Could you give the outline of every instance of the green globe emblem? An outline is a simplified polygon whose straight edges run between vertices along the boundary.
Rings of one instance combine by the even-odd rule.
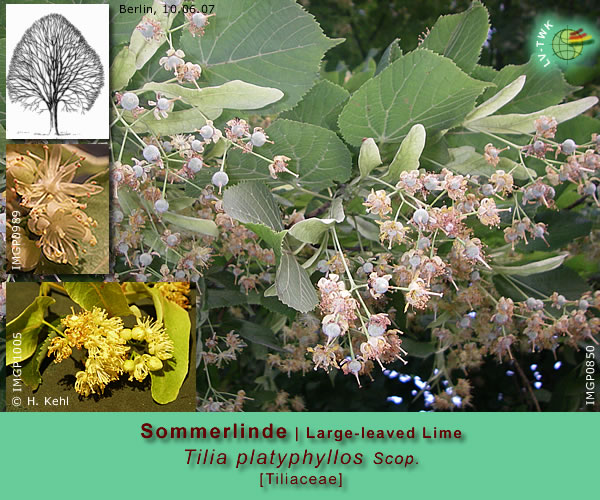
[[[575,32],[574,30],[568,29],[562,29],[555,34],[552,40],[552,49],[555,55],[561,59],[566,60],[571,60],[576,58],[582,53],[583,47],[583,43],[578,43],[570,44],[568,43],[570,35]]]

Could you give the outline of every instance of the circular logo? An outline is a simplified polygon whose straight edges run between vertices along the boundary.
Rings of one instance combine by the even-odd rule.
[[[556,56],[563,60],[571,60],[576,58],[582,53],[583,47],[583,43],[574,43],[571,39],[576,32],[570,29],[562,29],[555,34],[552,40],[552,50]]]

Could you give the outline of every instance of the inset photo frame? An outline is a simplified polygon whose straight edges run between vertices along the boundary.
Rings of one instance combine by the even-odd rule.
[[[7,412],[99,412],[157,411],[192,412],[196,403],[195,293],[188,282],[154,283],[66,282],[9,282],[6,287],[6,378]]]
[[[6,252],[8,271],[12,273],[54,274],[62,275],[81,274],[107,274],[109,270],[109,146],[105,143],[92,144],[8,144],[6,149],[7,167],[7,239]]]
[[[109,5],[6,5],[6,135],[8,139],[73,139],[104,140],[109,138]]]

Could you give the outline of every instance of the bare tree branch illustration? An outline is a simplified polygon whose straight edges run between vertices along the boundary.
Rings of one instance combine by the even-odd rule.
[[[79,30],[63,16],[59,14],[50,14],[35,21],[27,30],[17,45],[11,59],[7,79],[7,88],[10,99],[21,104],[24,108],[40,112],[48,111],[50,115],[50,130],[59,135],[58,122],[58,107],[62,104],[62,111],[89,111],[96,100],[104,83],[102,64],[98,55],[89,45]]]

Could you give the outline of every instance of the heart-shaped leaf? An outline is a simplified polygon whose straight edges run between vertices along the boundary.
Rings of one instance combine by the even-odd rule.
[[[299,4],[292,0],[219,0],[215,17],[211,18],[203,36],[194,38],[187,31],[181,38],[182,47],[187,57],[203,66],[203,76],[210,85],[218,85],[228,81],[239,79],[262,86],[276,86],[286,95],[283,99],[265,109],[265,114],[291,109],[313,85],[317,78],[322,57],[327,50],[341,42],[327,38],[313,18]]]
[[[277,295],[282,302],[292,308],[304,313],[311,311],[318,305],[318,298],[315,289],[310,280],[308,273],[298,262],[294,256],[284,252],[281,256],[280,263],[276,275],[276,281]]]
[[[418,169],[420,164],[419,160],[425,146],[426,136],[425,128],[421,124],[417,124],[412,127],[407,135],[402,142],[394,158],[384,179],[391,182],[398,182],[401,172],[414,170]]]
[[[56,302],[53,298],[45,296],[38,296],[18,317],[7,323],[6,328],[6,336],[7,340],[6,349],[6,361],[8,366],[14,363],[21,363],[33,355],[37,347],[39,332],[43,324],[45,314],[48,308]]]
[[[126,316],[132,314],[121,286],[117,283],[103,282],[65,282],[62,284],[72,300],[86,310],[92,310],[95,306],[105,310],[109,316]]]
[[[459,124],[472,109],[478,96],[490,84],[473,79],[462,71],[452,60],[425,49],[418,49],[401,57],[375,77],[365,84],[350,98],[339,118],[340,129],[346,141],[358,147],[364,137],[373,137],[378,144],[400,142],[408,133],[414,124],[418,123],[424,126],[430,134],[450,128]],[[435,85],[426,84],[431,79],[431,75],[436,75]]]
[[[487,9],[480,2],[475,1],[467,11],[456,14],[440,16],[421,46],[451,59],[466,73],[472,72],[479,58],[482,47],[487,37],[490,26]]]
[[[187,311],[175,303],[164,298],[159,289],[149,288],[157,313],[158,320],[163,322],[167,334],[174,343],[173,358],[164,362],[164,368],[150,373],[152,382],[151,390],[153,399],[160,404],[166,404],[175,400],[188,373],[189,365],[189,349],[190,337],[192,329],[189,315]]]

